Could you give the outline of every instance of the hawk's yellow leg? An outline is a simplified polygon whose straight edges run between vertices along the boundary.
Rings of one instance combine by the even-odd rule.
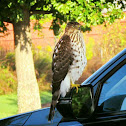
[[[76,88],[76,93],[78,93],[78,87],[80,87],[80,84],[73,84],[71,81],[71,88],[75,88],[74,87]]]

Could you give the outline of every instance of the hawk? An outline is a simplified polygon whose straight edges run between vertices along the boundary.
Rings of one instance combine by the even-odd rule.
[[[83,36],[81,32],[81,25],[77,22],[69,22],[66,27],[65,29],[65,33],[64,34],[56,45],[54,49],[54,51],[52,59],[52,74],[53,72],[52,79],[52,101],[48,120],[51,121],[53,118],[55,112],[55,108],[58,100],[60,96],[65,97],[66,93],[70,90],[72,84],[75,87],[80,85],[74,84],[75,80],[76,82],[80,77],[85,67],[87,62],[86,55],[86,51]]]

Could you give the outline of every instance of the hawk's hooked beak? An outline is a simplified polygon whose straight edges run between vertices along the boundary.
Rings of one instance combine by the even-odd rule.
[[[78,29],[81,30],[81,24]]]
[[[81,30],[81,25],[76,25],[73,27],[79,30]]]

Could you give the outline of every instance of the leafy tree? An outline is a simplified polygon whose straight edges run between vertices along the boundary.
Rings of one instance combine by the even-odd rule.
[[[7,0],[1,0],[0,3],[0,27],[1,27],[0,31],[3,32],[6,30],[6,23],[4,22],[9,22],[13,24],[14,29],[15,47],[15,55],[16,67],[18,82],[18,102],[19,112],[23,112],[32,110],[37,109],[41,107],[40,100],[39,91],[35,75],[34,67],[33,62],[33,58],[31,49],[32,41],[31,43],[30,24],[30,16],[33,15],[38,19],[42,18],[44,14],[45,15],[48,14],[52,14],[53,20],[51,28],[54,29],[54,33],[57,35],[59,32],[60,26],[64,23],[62,22],[72,21],[76,21],[83,22],[84,24],[84,28],[83,30],[89,29],[92,25],[96,25],[101,24],[107,21],[111,23],[117,18],[119,18],[122,16],[121,11],[120,9],[116,9],[114,4],[112,0],[58,0]],[[108,10],[106,14],[104,16],[101,11],[105,8]],[[124,4],[119,1],[120,3],[117,4]]]

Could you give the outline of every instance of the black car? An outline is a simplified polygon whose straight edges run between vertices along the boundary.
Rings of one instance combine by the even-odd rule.
[[[48,122],[48,118],[49,110],[51,108],[47,108],[22,114],[21,114],[6,118],[0,120],[0,126],[58,126],[84,126],[88,125],[95,126],[103,126],[101,125],[108,126],[126,126],[126,47],[123,51],[118,54],[107,63],[98,70],[95,73],[82,83],[80,88],[79,89],[78,93],[76,93],[76,88],[71,90],[66,96],[65,98],[60,97],[55,114],[54,119],[52,122]]]

